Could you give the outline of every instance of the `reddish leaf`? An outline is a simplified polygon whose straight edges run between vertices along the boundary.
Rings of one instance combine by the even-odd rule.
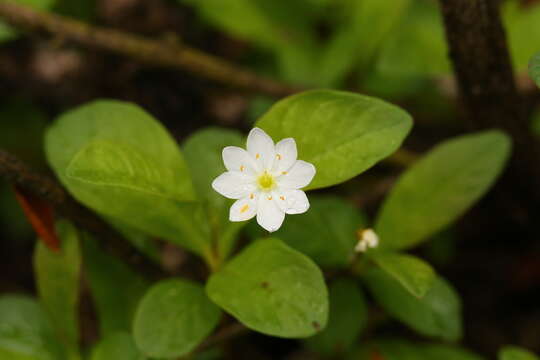
[[[20,187],[14,186],[15,195],[27,218],[39,237],[48,248],[54,251],[58,251],[60,247],[60,242],[56,233],[55,226],[53,208],[45,201],[25,190]]]
[[[374,350],[370,355],[370,360],[384,360],[384,358],[381,353],[376,350]]]

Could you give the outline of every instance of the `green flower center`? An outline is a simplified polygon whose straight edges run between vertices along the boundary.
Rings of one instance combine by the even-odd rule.
[[[276,182],[273,176],[267,172],[265,171],[263,174],[258,177],[257,182],[258,185],[261,190],[265,191],[269,191],[276,187]]]

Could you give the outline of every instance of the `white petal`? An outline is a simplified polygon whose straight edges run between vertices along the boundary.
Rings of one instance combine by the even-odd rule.
[[[305,213],[309,209],[310,205],[306,195],[304,191],[298,190],[282,190],[280,191],[274,191],[274,199],[282,211],[283,211],[287,214],[300,214]]]
[[[289,189],[299,189],[304,187],[308,185],[312,180],[315,175],[316,171],[315,166],[312,164],[301,160],[297,160],[293,166],[289,170],[285,175],[282,175],[277,178],[278,186]]]
[[[231,206],[229,216],[230,221],[236,222],[248,220],[252,218],[257,214],[258,203],[259,193],[253,193],[242,199],[238,200]]]
[[[225,172],[213,181],[212,184],[213,189],[222,195],[228,198],[233,199],[239,199],[243,198],[247,196],[251,193],[255,192],[256,186],[254,182],[254,178],[237,172]]]
[[[297,149],[295,140],[292,138],[287,138],[278,142],[275,147],[276,157],[274,161],[273,167],[273,171],[278,174],[281,174],[281,172],[288,171],[296,161],[297,157]]]
[[[259,128],[255,128],[250,131],[247,140],[247,147],[248,153],[252,156],[256,163],[259,167],[259,170],[271,169],[275,156],[275,150],[273,141],[264,131]]]
[[[261,193],[258,204],[257,215],[257,221],[259,225],[265,229],[270,232],[274,232],[280,228],[284,220],[285,214],[278,206],[274,200],[271,193]]]
[[[237,171],[241,172],[245,174],[253,174],[255,173],[253,160],[247,151],[239,147],[233,146],[228,146],[223,149],[222,154],[223,160],[226,168],[230,171]]]

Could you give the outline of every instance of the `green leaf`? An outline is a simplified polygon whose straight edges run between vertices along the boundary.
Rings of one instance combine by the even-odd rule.
[[[355,281],[342,279],[337,281],[330,286],[329,291],[329,299],[330,307],[328,323],[325,329],[318,334],[306,340],[308,347],[322,354],[330,356],[334,354],[346,353],[355,342],[362,329],[366,326],[367,322],[368,310],[366,300]]]
[[[54,332],[45,313],[38,303],[33,299],[19,295],[3,295],[0,299],[0,358],[14,360],[54,360],[65,359],[60,345],[54,336]]]
[[[514,346],[507,346],[502,348],[498,356],[498,360],[538,360],[538,357],[530,351]]]
[[[358,65],[361,71],[365,71],[366,67],[372,62],[378,50],[384,42],[386,37],[398,22],[410,3],[410,0],[395,0],[390,2],[377,0],[350,0],[341,2],[336,10],[342,15],[337,19],[333,33],[322,53],[317,75],[320,79],[319,84],[323,86],[330,86],[340,84],[349,73],[354,65]]]
[[[177,357],[187,354],[205,339],[219,322],[220,310],[207,297],[202,286],[189,281],[178,279],[170,279],[159,282],[155,285],[145,294],[138,307],[133,326],[134,339],[138,347],[147,355],[153,357]]]
[[[134,105],[117,101],[101,100],[83,106],[62,115],[48,131],[46,138],[46,151],[49,162],[62,182],[77,199],[104,216],[118,219],[135,228],[154,236],[163,237],[198,253],[208,251],[209,236],[200,207],[194,202],[195,196],[188,169],[175,142],[163,127],[146,112]]]
[[[511,0],[503,2],[501,9],[506,30],[508,42],[515,70],[519,72],[526,71],[531,55],[538,51],[538,40],[540,37],[540,31],[538,24],[540,21],[540,7],[537,3],[525,7],[519,0]]]
[[[377,62],[377,71],[388,75],[413,76],[440,75],[448,74],[451,70],[441,13],[436,3],[431,1],[414,1],[403,20],[388,37],[382,49]],[[517,71],[525,71],[531,55],[538,50],[538,42],[529,40],[540,38],[540,29],[537,25],[540,20],[540,6],[533,4],[524,7],[519,0],[504,1],[501,9],[514,66]]]
[[[200,130],[189,137],[183,145],[185,157],[193,177],[194,186],[200,199],[205,201],[206,214],[214,233],[217,237],[218,251],[221,258],[226,258],[232,249],[237,238],[238,232],[247,222],[229,222],[229,211],[232,201],[222,196],[212,189],[211,182],[226,170],[223,163],[222,152],[226,146],[232,146],[245,147],[245,140],[243,135],[236,131],[211,127]]]
[[[326,187],[343,182],[363,172],[398,149],[412,126],[412,119],[406,112],[395,106],[378,99],[356,94],[338,91],[314,90],[294,95],[278,102],[255,124],[266,131],[275,141],[292,136],[296,141],[300,159],[313,163],[318,170],[313,182],[306,188],[311,189]]]
[[[270,238],[257,241],[244,250],[221,269],[211,276],[206,286],[207,293],[213,301],[249,328],[265,334],[287,338],[299,338],[311,336],[326,326],[328,311],[328,298],[327,291],[321,271],[309,258],[285,245],[281,240]]]
[[[119,331],[130,331],[136,307],[149,285],[147,280],[135,273],[123,263],[114,257],[110,256],[99,249],[96,240],[85,234],[83,243],[85,273],[87,277],[92,296],[99,317],[100,334],[104,337]]]
[[[36,10],[46,10],[52,8],[56,0],[10,0],[13,2],[20,5],[28,6]],[[18,32],[13,28],[4,22],[0,21],[0,43],[6,41],[12,40],[18,36]]]
[[[459,347],[447,345],[432,344],[426,345],[411,342],[399,339],[381,339],[367,345],[363,345],[360,349],[351,359],[358,360],[368,360],[372,359],[373,354],[379,354],[380,359],[389,360],[479,360],[483,360],[483,358],[469,351]]]
[[[530,61],[529,66],[529,72],[530,76],[539,88],[540,86],[540,52],[539,52],[533,56]]]
[[[154,238],[116,218],[106,218],[105,220],[127,240],[140,251],[145,254],[149,258],[156,263],[160,264],[161,260],[160,248]]]
[[[437,3],[429,1],[413,1],[402,21],[388,37],[381,49],[376,66],[378,72],[388,76],[414,76],[442,75],[450,73],[450,65],[441,14]]]
[[[404,254],[381,252],[372,252],[367,254],[374,260],[377,265],[389,275],[397,280],[405,289],[418,298],[422,298],[430,289],[435,279],[435,273],[432,267],[424,261],[414,256]]]
[[[79,330],[78,311],[81,256],[78,232],[72,224],[66,221],[59,221],[56,225],[56,230],[61,242],[61,249],[58,253],[48,249],[42,241],[38,241],[35,251],[34,262],[38,292],[44,308],[49,314],[59,339],[63,341],[68,349],[74,354],[78,353]]]
[[[469,135],[461,136],[438,145],[403,174],[386,199],[378,215],[375,228],[381,240],[381,247],[385,249],[401,249],[415,246],[449,225],[470,208],[478,199],[484,195],[493,184],[501,172],[509,156],[511,145],[509,137],[499,131],[488,131]]]
[[[225,3],[219,0],[207,0],[203,1],[191,0],[178,0],[196,7],[201,16],[214,25],[233,35],[252,42],[261,46],[278,50],[285,47],[292,47],[292,44],[301,45],[311,36],[309,32],[310,14],[314,12],[312,4],[307,1],[298,0],[294,2],[269,2],[265,0],[230,0]]]
[[[423,335],[437,337],[450,341],[454,341],[460,338],[462,333],[461,312],[461,303],[456,291],[443,279],[437,276],[430,290],[421,299],[412,295],[396,280],[378,268],[374,268],[366,273],[365,279],[371,291],[376,299],[389,314]]]
[[[146,358],[137,348],[131,335],[125,332],[116,332],[118,333],[113,333],[107,336],[95,346],[92,352],[91,360],[145,360]]]
[[[309,196],[310,206],[309,211],[303,214],[288,217],[280,229],[272,235],[280,239],[290,246],[308,256],[321,266],[344,268],[348,266],[354,255],[354,248],[357,241],[355,234],[357,230],[367,226],[366,218],[355,206],[339,197],[330,195],[315,195]],[[249,229],[250,235],[255,238],[264,236],[264,230],[255,224]]]
[[[195,7],[199,14],[211,24],[236,37],[252,42],[255,46],[270,52],[276,58],[280,74],[283,79],[292,83],[317,85],[316,79],[313,75],[316,68],[317,52],[316,16],[321,8],[322,4],[317,4],[310,0],[296,0],[292,2],[257,0],[229,0],[225,2],[218,0],[207,0],[203,1],[191,0],[178,0]]]

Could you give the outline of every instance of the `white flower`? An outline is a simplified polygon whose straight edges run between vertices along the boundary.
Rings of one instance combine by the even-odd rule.
[[[222,154],[224,163],[227,170],[212,182],[212,188],[225,197],[238,200],[230,207],[230,220],[235,222],[248,220],[257,215],[257,223],[269,232],[278,231],[284,220],[285,214],[300,214],[306,212],[309,207],[309,202],[304,192],[299,190],[309,184],[317,171],[313,164],[297,159],[297,150],[295,140],[291,138],[284,139],[275,144],[271,138],[262,130],[254,127],[249,134],[247,140],[247,151],[239,147],[229,146],[224,148]]]
[[[358,231],[357,235],[359,240],[355,248],[355,252],[366,252],[368,248],[373,248],[377,247],[379,243],[379,239],[376,233],[371,229],[363,229],[365,230]]]

